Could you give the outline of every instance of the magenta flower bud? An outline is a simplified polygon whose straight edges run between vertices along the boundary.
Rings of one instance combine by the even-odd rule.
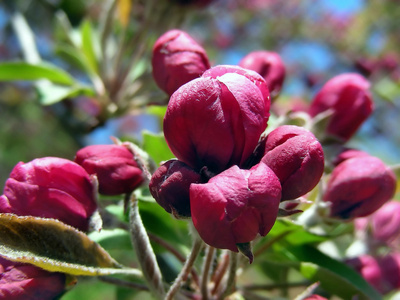
[[[348,159],[356,157],[363,157],[370,156],[368,153],[360,150],[354,149],[344,149],[343,151],[338,154],[332,162],[334,166],[336,166],[342,162]]]
[[[396,178],[393,172],[380,159],[370,156],[364,157],[355,157],[344,161],[335,167],[329,179],[323,198],[323,200],[331,204],[330,216],[345,219],[350,219],[367,216],[371,214],[381,207],[386,202],[393,197],[396,186]]]
[[[219,65],[210,69],[209,69],[203,73],[202,77],[210,77],[215,79],[224,75],[228,73],[234,73],[245,76],[247,78],[251,81],[258,87],[260,91],[263,96],[265,103],[265,113],[268,118],[270,114],[270,107],[271,103],[270,94],[269,90],[263,77],[254,71],[237,66],[233,65]]]
[[[382,276],[380,264],[378,260],[374,257],[369,255],[362,255],[362,256],[348,260],[347,259],[346,264],[353,268],[356,271],[373,287],[380,292],[383,292],[384,288],[384,282]]]
[[[15,262],[10,261],[0,257],[0,299],[17,300],[27,299],[32,300],[48,300],[57,299],[65,291],[66,278],[65,274],[61,273],[49,272],[32,265]]]
[[[400,211],[400,202],[396,201],[390,201],[386,203],[373,214],[369,217],[370,219],[372,235],[374,239],[379,241],[385,243],[389,244],[400,237],[400,217],[399,219]]]
[[[286,71],[285,66],[279,54],[274,52],[262,51],[254,51],[245,56],[239,63],[241,67],[255,71],[261,75],[265,80],[267,84],[269,91],[274,99],[279,93],[282,87],[285,77]]]
[[[381,270],[383,281],[383,286],[382,290],[384,294],[390,291],[400,289],[400,253],[395,252],[387,255],[383,257],[379,260],[379,263]]]
[[[170,100],[164,120],[164,135],[171,150],[177,158],[196,170],[206,166],[210,172],[218,173],[234,165],[242,166],[252,153],[258,142],[261,133],[265,130],[267,123],[267,117],[265,107],[265,100],[258,86],[245,76],[235,73],[226,73],[215,78],[203,76],[184,85],[173,94]]]
[[[328,299],[319,295],[315,294],[311,295],[303,299],[304,300],[328,300]]]
[[[200,77],[203,72],[211,67],[205,50],[191,37],[186,32],[175,29],[167,32],[158,38],[153,48],[152,60],[153,76],[158,86],[169,95],[171,95],[182,85],[196,78]]]
[[[93,145],[82,148],[76,153],[75,162],[83,167],[89,174],[97,176],[99,187],[99,193],[106,195],[117,195],[131,192],[144,182],[144,176],[142,170],[135,161],[133,153],[126,147],[122,145]]]
[[[87,231],[89,226],[89,220],[97,207],[95,196],[95,188],[89,175],[82,167],[75,163],[65,159],[53,157],[39,158],[27,163],[20,162],[14,168],[5,184],[4,193],[0,198],[0,212],[5,213],[11,213],[22,216],[33,216],[57,219],[67,224],[77,228],[83,231]]]
[[[151,193],[157,202],[161,206],[169,213],[171,213],[178,218],[186,218],[191,216],[190,207],[189,188],[192,183],[201,183],[201,175],[192,169],[184,163],[178,160],[169,160],[161,165],[152,176],[149,186]]]
[[[277,217],[281,192],[281,187],[278,179],[271,169],[261,162],[249,170],[240,169],[236,166],[233,166],[227,170],[213,177],[205,184],[192,184],[190,187],[190,194],[191,212],[193,223],[201,238],[209,245],[218,248],[227,249],[238,252],[237,244],[247,243],[253,240],[259,234],[264,237],[270,230],[274,224]]]
[[[374,106],[371,94],[369,90],[370,84],[365,78],[360,75],[353,73],[347,73],[335,77],[328,81],[317,94],[312,101],[310,107],[309,112],[312,117],[329,109],[333,111],[332,115],[327,126],[327,133],[343,140],[344,142],[350,139],[361,125],[368,117],[372,113]]]
[[[324,171],[324,155],[322,147],[319,142],[311,132],[301,127],[290,125],[285,125],[279,127],[271,132],[267,137],[265,141],[265,146],[264,155],[261,160],[272,169],[280,180],[282,187],[282,200],[295,199],[305,194],[313,189],[318,183]]]

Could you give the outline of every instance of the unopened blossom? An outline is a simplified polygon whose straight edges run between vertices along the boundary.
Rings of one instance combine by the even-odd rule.
[[[328,300],[328,299],[322,296],[315,294],[313,294],[303,299],[304,300]]]
[[[209,245],[218,248],[227,249],[238,252],[237,244],[247,243],[253,240],[259,234],[263,237],[269,232],[276,220],[278,212],[281,193],[281,187],[278,179],[271,169],[262,162],[248,170],[243,170],[236,166],[233,166],[225,171],[213,177],[206,184],[191,184],[190,191],[191,212],[193,223],[201,238]]]
[[[54,157],[45,157],[33,160],[27,163],[20,162],[15,166],[5,184],[3,194],[0,198],[0,212],[5,213],[11,213],[23,216],[33,216],[57,219],[67,224],[75,227],[83,231],[87,231],[89,226],[89,220],[91,216],[97,208],[95,196],[95,187],[89,175],[80,165],[66,159]]]
[[[162,164],[153,174],[149,185],[150,191],[157,202],[160,205],[169,213],[170,213],[179,218],[191,217],[190,208],[189,188],[192,183],[201,183],[201,175],[182,162],[175,159],[172,159]]]
[[[172,30],[168,31],[158,38],[154,45],[152,55],[152,73],[157,85],[169,95],[171,95],[182,85],[200,76],[206,70],[211,67],[206,52],[203,47],[196,42],[188,33],[177,29]]]
[[[396,252],[393,252],[387,255],[386,255],[379,259],[379,263],[381,270],[383,282],[383,292],[385,293],[391,291],[400,289],[400,253]]]
[[[345,219],[350,219],[367,216],[373,213],[394,196],[396,185],[396,178],[393,172],[379,158],[371,156],[361,156],[348,159],[344,161],[334,168],[327,183],[326,189],[323,197],[323,201],[330,203],[330,216]]]
[[[10,261],[0,257],[0,299],[15,300],[50,300],[57,299],[65,291],[66,278],[65,274],[49,272],[32,265]]]
[[[269,133],[264,142],[264,154],[261,160],[273,170],[279,179],[282,185],[282,200],[295,199],[305,194],[313,189],[318,183],[324,171],[324,153],[321,145],[312,133],[306,129],[298,126],[290,125],[283,125]]]
[[[361,75],[354,73],[346,73],[335,77],[328,81],[315,96],[311,103],[309,110],[310,115],[314,117],[319,114],[328,110],[333,111],[326,129],[327,133],[345,142],[351,138],[357,130],[370,115],[374,107],[373,99],[369,90],[370,86],[369,82]]]
[[[123,145],[93,145],[82,148],[76,153],[75,162],[82,166],[89,174],[97,176],[99,187],[99,193],[106,195],[115,195],[132,192],[136,188],[142,184],[144,180],[143,172],[134,159],[134,155],[128,148]]]
[[[366,152],[361,150],[348,148],[347,149],[343,149],[334,159],[332,163],[333,163],[334,166],[336,166],[342,162],[348,159],[356,157],[361,157],[361,156],[365,157],[366,156],[371,156]]]
[[[370,255],[362,255],[362,256],[355,258],[350,259],[346,261],[346,264],[353,268],[355,270],[372,286],[377,290],[381,292],[385,291],[384,284],[382,276],[381,268],[378,259]]]
[[[253,152],[259,140],[261,134],[266,128],[268,118],[265,99],[263,94],[262,77],[260,82],[254,82],[246,76],[236,73],[226,72],[226,67],[215,67],[207,72],[200,78],[193,80],[179,88],[171,97],[164,120],[164,135],[171,150],[178,159],[197,171],[205,167],[211,172],[218,173],[234,165],[242,166]]]
[[[211,68],[204,72],[202,77],[209,77],[215,79],[224,75],[224,74],[231,73],[242,75],[254,83],[258,87],[260,91],[263,96],[265,105],[265,113],[269,118],[270,113],[270,109],[271,101],[270,92],[268,88],[267,83],[263,77],[255,71],[238,66],[232,65],[219,65]]]
[[[394,200],[386,202],[381,208],[368,217],[363,218],[359,218],[355,220],[355,228],[359,231],[366,232],[364,231],[369,230],[371,234],[371,238],[375,241],[382,243],[390,244],[396,240],[400,237],[400,202]]]
[[[255,71],[261,75],[265,80],[267,84],[269,91],[274,99],[279,93],[282,87],[285,78],[286,72],[285,66],[279,54],[275,52],[263,51],[255,51],[248,54],[239,62],[239,66],[248,69]]]

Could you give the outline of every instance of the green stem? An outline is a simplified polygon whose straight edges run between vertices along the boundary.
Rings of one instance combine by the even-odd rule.
[[[164,299],[165,292],[161,273],[153,250],[151,245],[145,228],[142,222],[139,212],[138,202],[133,193],[130,196],[130,203],[131,207],[130,212],[130,228],[132,243],[144,276],[149,286],[149,288],[153,295],[158,299]]]
[[[181,286],[187,279],[195,261],[203,245],[203,241],[198,237],[195,237],[192,248],[191,252],[188,257],[180,273],[177,277],[167,293],[165,300],[173,300],[176,294],[179,290]]]

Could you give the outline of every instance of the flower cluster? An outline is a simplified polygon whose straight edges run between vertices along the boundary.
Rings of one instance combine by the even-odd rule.
[[[194,225],[202,239],[211,246],[237,252],[239,246],[255,239],[257,235],[265,236],[271,229],[278,215],[280,201],[297,198],[311,190],[318,182],[323,172],[324,162],[322,147],[310,131],[296,126],[281,126],[262,138],[268,122],[270,105],[270,95],[265,79],[254,71],[237,66],[220,65],[207,70],[198,78],[190,81],[178,88],[171,96],[164,120],[164,134],[169,147],[177,159],[168,161],[159,167],[152,177],[150,183],[150,191],[159,204],[167,211],[178,217],[191,217]]]

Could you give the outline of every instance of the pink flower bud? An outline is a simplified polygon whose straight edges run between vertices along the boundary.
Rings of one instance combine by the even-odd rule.
[[[338,154],[332,162],[334,166],[336,166],[342,162],[348,159],[356,157],[359,157],[364,156],[362,157],[370,156],[369,154],[363,151],[355,149],[344,149],[343,151]]]
[[[190,187],[190,194],[191,212],[193,223],[201,238],[208,244],[217,248],[228,249],[237,252],[237,244],[251,242],[258,234],[265,236],[270,230],[274,224],[277,217],[281,192],[281,187],[278,179],[271,169],[264,164],[260,163],[249,170],[244,170],[234,166],[213,177],[205,184],[192,184]]]
[[[27,299],[32,300],[48,300],[57,299],[63,292],[65,288],[66,278],[65,274],[49,272],[32,265],[9,261],[1,257],[0,258],[0,299],[17,300]]]
[[[315,294],[311,295],[303,299],[304,300],[328,300],[328,299],[319,295]]]
[[[348,159],[339,164],[333,171],[327,184],[327,187],[322,200],[331,203],[331,216],[345,219],[349,219],[366,216],[371,214],[381,207],[386,202],[393,197],[396,186],[396,179],[394,174],[380,159],[370,156],[361,156]]]
[[[265,80],[267,84],[269,91],[274,99],[279,93],[282,87],[285,77],[286,72],[284,64],[279,54],[274,52],[262,51],[254,51],[245,56],[239,63],[241,67],[255,71],[261,75]]]
[[[206,77],[206,72],[201,78],[193,80],[179,88],[171,97],[164,120],[164,135],[171,150],[177,158],[191,167],[199,171],[204,165],[212,172],[218,173],[234,165],[242,166],[252,153],[258,142],[260,136],[267,124],[267,117],[265,107],[265,100],[259,86],[245,76],[235,73],[224,73],[220,76],[212,77]]]
[[[373,239],[382,243],[390,244],[395,241],[397,241],[400,236],[400,202],[396,201],[387,201],[384,205],[371,215],[366,218],[359,218],[355,220],[355,228],[359,231],[365,231],[369,227],[371,231],[372,237]]]
[[[206,70],[211,67],[205,50],[193,39],[186,32],[175,29],[176,30],[171,30],[162,35],[156,42],[153,48],[152,60],[153,76],[158,86],[169,95],[171,95],[182,85],[198,77]]]
[[[354,269],[373,287],[380,292],[383,292],[384,288],[383,289],[384,283],[382,276],[381,269],[379,262],[375,257],[368,255],[364,255],[357,258],[350,259],[345,263]]]
[[[209,77],[215,79],[224,75],[228,73],[233,73],[245,76],[245,77],[251,81],[258,87],[260,91],[263,96],[265,104],[265,113],[268,118],[270,114],[270,107],[271,103],[270,94],[269,90],[263,77],[254,71],[237,66],[233,65],[219,65],[210,69],[209,69],[203,73],[202,77]]]
[[[400,253],[392,253],[383,257],[379,260],[383,281],[383,287],[382,289],[384,293],[394,290],[400,289]]]
[[[87,231],[90,217],[97,208],[95,196],[95,190],[89,175],[82,167],[75,163],[65,159],[53,157],[39,158],[27,163],[20,162],[14,168],[5,184],[4,193],[0,198],[0,212],[5,213],[13,213],[22,216],[33,216],[57,219],[67,224],[75,227],[83,231]]]
[[[90,175],[96,175],[99,183],[99,193],[106,195],[117,195],[130,192],[142,184],[144,180],[143,173],[134,159],[133,153],[126,147],[122,145],[92,145],[83,148],[78,151],[75,158],[75,162],[83,167]]]
[[[149,186],[151,193],[155,199],[168,213],[172,213],[176,218],[185,217],[191,217],[190,208],[189,189],[191,184],[201,182],[201,178],[200,174],[196,172],[184,163],[178,160],[169,160],[163,164],[156,170],[151,179]]]
[[[337,76],[328,81],[317,94],[312,101],[309,112],[312,117],[329,109],[333,111],[331,118],[327,127],[327,133],[346,141],[350,139],[361,125],[368,117],[372,113],[374,106],[372,97],[369,91],[370,84],[365,78],[360,75],[353,73],[348,73]]]
[[[290,125],[285,125],[279,127],[271,132],[267,137],[265,141],[265,146],[264,155],[261,160],[272,169],[280,180],[282,187],[282,200],[294,199],[303,195],[312,190],[318,183],[324,171],[324,156],[322,146],[311,132],[301,127]]]

